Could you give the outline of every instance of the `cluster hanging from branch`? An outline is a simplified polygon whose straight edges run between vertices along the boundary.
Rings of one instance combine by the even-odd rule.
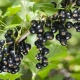
[[[19,66],[21,62],[22,58],[23,60],[23,55],[27,55],[29,50],[31,49],[31,45],[26,42],[26,39],[29,34],[37,34],[37,39],[34,44],[35,44],[35,45],[39,51],[39,53],[35,56],[38,61],[40,61],[40,62],[36,64],[36,68],[39,69],[43,68],[41,67],[46,67],[48,64],[48,60],[46,56],[49,52],[49,49],[45,47],[45,42],[49,40],[52,40],[54,38],[54,34],[57,32],[59,33],[57,34],[56,34],[55,38],[60,42],[62,46],[66,46],[67,44],[67,39],[68,41],[71,37],[72,36],[70,32],[68,32],[68,29],[75,28],[77,32],[80,32],[80,10],[79,8],[80,4],[80,0],[62,0],[61,5],[61,9],[59,9],[57,13],[51,16],[48,16],[44,21],[43,17],[41,20],[32,20],[30,26],[31,24],[31,26],[28,32],[20,37],[16,42],[16,38],[17,38],[19,33],[18,32],[22,29],[19,27],[17,27],[14,31],[10,29],[5,33],[5,40],[0,40],[0,58],[1,56],[0,65],[0,72],[6,72],[13,73],[13,74],[19,71]],[[55,2],[54,2],[51,3],[55,6],[56,9],[57,5]],[[70,6],[70,4],[72,9],[68,9],[69,5]]]

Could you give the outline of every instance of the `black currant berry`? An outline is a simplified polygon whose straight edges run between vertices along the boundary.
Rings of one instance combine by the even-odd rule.
[[[44,33],[44,37],[48,40],[52,40],[54,37],[53,33],[52,33],[48,31]]]
[[[62,27],[64,28],[59,29],[59,33],[61,36],[65,36],[67,33],[67,32],[66,28]]]
[[[36,27],[38,23],[36,20],[32,20],[31,22],[31,26],[34,27]]]
[[[31,34],[35,34],[36,32],[35,28],[34,27],[30,27],[30,30],[29,30]]]
[[[67,1],[68,0],[62,0],[61,5],[62,7],[66,7]]]
[[[25,47],[26,51],[29,51],[31,49],[31,45],[27,43],[26,42]]]
[[[48,66],[48,62],[42,62],[42,66],[44,67]]]
[[[6,37],[6,43],[10,45],[13,45],[14,43],[14,39],[12,37],[8,37],[7,39]]]
[[[62,46],[66,46],[67,44],[67,40],[65,39],[61,39],[60,42]]]
[[[41,61],[43,57],[41,53],[38,53],[35,57],[36,59],[40,61],[40,59]]]
[[[60,41],[61,38],[60,34],[57,34],[56,36],[56,40]]]
[[[9,29],[8,31],[7,29],[7,33],[10,37],[13,33],[13,31]]]
[[[42,44],[38,44],[37,46],[37,50],[38,48],[41,52],[43,50],[44,46]]]
[[[73,27],[73,23],[71,22],[66,22],[65,26],[68,30],[69,29]]]
[[[79,27],[79,24],[78,23],[74,23],[73,27],[76,29],[80,28]]]
[[[44,26],[45,23],[44,20],[40,20],[39,23],[41,26]]]
[[[52,33],[56,33],[57,31],[57,27],[51,27],[51,31]]]
[[[72,37],[71,33],[67,32],[66,36],[66,40],[68,40]]]
[[[67,19],[71,19],[72,17],[72,13],[73,12],[70,11],[66,12],[66,17]]]
[[[78,18],[78,9],[75,9],[73,12],[73,18],[76,19]]]
[[[45,25],[45,27],[49,27],[50,29],[51,25],[51,20],[49,19],[47,19]]]
[[[43,33],[44,31],[43,27],[39,24],[38,26],[37,24],[36,31],[38,33]]]
[[[45,47],[44,47],[42,51],[42,54],[45,55],[49,53],[49,49]]]
[[[37,63],[36,66],[37,69],[41,69],[42,68],[42,64],[41,63]]]

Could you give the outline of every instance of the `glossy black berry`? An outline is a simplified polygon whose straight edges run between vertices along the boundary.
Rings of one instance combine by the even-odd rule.
[[[13,31],[9,29],[8,31],[7,29],[7,34],[11,36],[13,33]]]
[[[31,48],[31,45],[28,43],[25,44],[25,48],[28,52]]]
[[[72,37],[71,33],[67,32],[66,36],[66,40],[68,40]]]
[[[69,29],[73,27],[73,23],[71,22],[66,22],[65,26],[68,30]]]
[[[80,32],[80,27],[75,30],[78,32]]]
[[[30,27],[30,30],[29,30],[31,34],[35,34],[36,32],[35,28],[34,27]]]
[[[59,33],[61,36],[65,36],[67,33],[67,32],[66,28],[62,27],[64,28],[59,29]]]
[[[10,45],[14,44],[14,39],[12,37],[8,37],[7,39],[6,37],[6,43]]]
[[[34,44],[37,46],[38,45],[44,43],[42,41],[38,39],[39,40],[36,40]]]
[[[16,37],[18,37],[18,32],[19,31],[15,30],[14,35]]]
[[[18,67],[17,67],[13,69],[16,73],[17,72],[21,69]]]
[[[44,26],[45,23],[44,20],[40,20],[39,23],[41,26]]]
[[[37,24],[36,31],[37,33],[41,33],[45,31],[44,30],[43,27],[39,24],[38,26]]]
[[[7,47],[6,46],[3,50],[4,54],[9,55],[9,48]]]
[[[36,66],[37,69],[41,69],[42,68],[42,64],[41,63],[37,63]]]
[[[37,50],[38,48],[41,52],[43,50],[44,46],[42,44],[38,44],[37,46]]]
[[[56,36],[56,40],[60,41],[61,38],[60,34],[57,34]]]
[[[76,29],[80,28],[79,27],[79,24],[78,23],[74,23],[73,27]]]
[[[42,60],[43,63],[48,62],[48,58],[47,57],[43,57]]]
[[[44,67],[48,66],[48,62],[42,62],[42,66]]]
[[[37,20],[32,20],[31,22],[31,26],[34,27],[36,27],[38,23]]]
[[[39,40],[43,40],[43,35],[41,34],[37,34],[37,36]]]
[[[11,67],[15,64],[14,63],[13,59],[9,59],[8,62],[8,66]]]
[[[51,25],[51,20],[49,19],[47,19],[45,25],[45,27],[49,27],[50,29]]]
[[[3,64],[7,65],[7,62],[8,58],[7,57],[3,57],[1,60]]]
[[[23,53],[23,55],[27,55],[28,53],[29,52],[24,50]]]
[[[51,31],[52,33],[56,33],[57,31],[57,27],[51,27]]]
[[[42,54],[45,55],[49,53],[49,49],[45,47],[44,47],[42,51]]]
[[[61,5],[62,7],[66,7],[67,1],[68,0],[62,0]]]
[[[73,12],[70,11],[66,12],[66,17],[67,19],[71,19],[72,17],[72,13]]]
[[[35,57],[36,59],[40,61],[41,59],[42,61],[43,55],[40,53],[38,53]]]
[[[52,40],[54,37],[53,33],[52,33],[48,31],[44,33],[44,37],[48,40]]]
[[[62,46],[66,46],[67,44],[67,40],[63,38],[60,40],[60,42]]]
[[[4,65],[2,67],[2,71],[5,72],[9,71],[8,70],[8,67]]]
[[[75,9],[73,12],[73,18],[76,19],[78,18],[78,9]]]

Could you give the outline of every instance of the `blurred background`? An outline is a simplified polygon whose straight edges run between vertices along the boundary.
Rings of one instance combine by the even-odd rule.
[[[70,76],[74,78],[76,80],[80,80],[80,33],[77,33],[75,29],[72,29],[68,31],[72,33],[72,38],[68,41],[68,45],[66,46],[67,50],[67,56],[62,58],[63,59],[53,61],[52,63],[57,65],[53,66],[52,64],[50,69],[50,67],[45,69],[46,70],[41,70],[43,71],[39,73],[38,74],[36,70],[37,77],[36,75],[36,80],[63,80],[64,77]],[[0,0],[0,20],[1,20],[5,23],[8,24],[8,25],[12,23],[13,24],[19,23],[22,22],[23,18],[24,19],[24,23],[23,27],[26,27],[24,26],[28,24],[26,23],[25,22],[24,16],[25,18],[24,14],[25,16],[24,12],[25,13],[23,6],[21,10],[23,12],[20,12],[17,14],[14,15],[2,18],[1,16],[4,15],[9,7],[16,6],[21,4],[21,1],[24,1],[24,0],[4,0]],[[20,72],[21,73],[23,74],[20,79],[23,80],[35,80],[33,79],[32,79],[32,75],[35,75],[34,70],[35,72],[35,68],[32,68],[34,64],[35,63],[30,63],[26,61],[26,57],[25,56],[20,66],[21,69]],[[30,35],[27,40],[28,42],[32,44],[32,46],[34,46],[34,42],[36,39],[35,35],[31,36],[33,35]],[[56,0],[25,0],[26,1],[31,2],[35,2],[42,3],[42,2],[44,3],[54,1]],[[4,36],[4,32],[0,32],[1,37],[0,38],[1,39],[5,38],[4,37],[3,34]],[[60,45],[58,42],[59,41],[55,41],[54,39],[54,43],[58,43]],[[29,13],[30,9],[29,11],[28,9],[26,13]],[[0,30],[4,29],[2,28],[4,27],[0,27]],[[49,42],[48,45],[52,43],[53,42]],[[34,56],[35,55],[35,51],[33,51]],[[60,1],[58,0],[57,0],[55,1]],[[25,8],[27,5],[25,6],[24,4]],[[16,15],[15,19],[14,17]],[[34,47],[33,50],[35,50]],[[34,14],[33,15],[34,17]]]

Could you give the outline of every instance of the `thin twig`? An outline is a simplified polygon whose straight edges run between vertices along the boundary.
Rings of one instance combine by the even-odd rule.
[[[18,39],[17,43],[19,43],[27,37],[30,33],[29,30],[28,32],[24,34]]]
[[[5,26],[7,26],[7,24],[6,24],[0,20],[1,23]]]

